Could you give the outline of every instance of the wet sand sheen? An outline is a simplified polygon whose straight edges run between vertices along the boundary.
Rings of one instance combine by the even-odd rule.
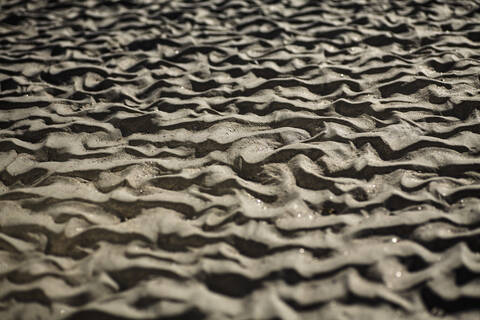
[[[90,1],[76,3],[69,1],[3,1],[0,10],[0,319],[477,319],[480,315],[480,78],[480,7],[477,1],[394,1],[386,3],[350,1]]]

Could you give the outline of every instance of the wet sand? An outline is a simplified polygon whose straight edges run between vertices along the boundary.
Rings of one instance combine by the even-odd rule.
[[[480,7],[478,1],[160,1],[1,1],[0,15],[0,319],[473,319],[480,318]]]

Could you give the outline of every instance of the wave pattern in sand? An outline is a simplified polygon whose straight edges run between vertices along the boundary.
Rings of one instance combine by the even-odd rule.
[[[260,1],[256,0],[166,1],[90,1],[2,1],[0,18],[0,318],[4,319],[341,319],[420,319],[449,318],[478,319],[480,300],[480,5],[473,1]]]

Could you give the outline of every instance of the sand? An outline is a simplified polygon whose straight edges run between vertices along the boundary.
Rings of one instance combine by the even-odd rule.
[[[450,319],[480,319],[480,4],[476,1],[302,1],[215,0],[209,1],[19,1],[1,1],[0,16],[0,319]]]

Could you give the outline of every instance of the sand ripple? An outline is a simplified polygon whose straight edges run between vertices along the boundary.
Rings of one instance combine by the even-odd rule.
[[[0,319],[279,319],[478,319],[480,312],[480,7],[478,1],[259,1],[255,0],[165,1],[2,1],[0,13]]]

